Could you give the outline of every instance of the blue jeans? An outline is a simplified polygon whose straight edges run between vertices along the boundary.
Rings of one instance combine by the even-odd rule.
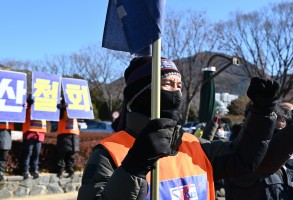
[[[42,143],[42,142],[35,140],[23,140],[23,171],[24,173],[28,173],[30,170],[36,172],[34,171],[38,171],[39,167],[38,165],[39,163],[39,157],[41,149]]]

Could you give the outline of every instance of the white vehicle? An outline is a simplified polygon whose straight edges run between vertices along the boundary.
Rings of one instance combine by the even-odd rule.
[[[79,129],[86,129],[87,128],[87,124],[84,120],[80,119],[78,119],[78,123]]]

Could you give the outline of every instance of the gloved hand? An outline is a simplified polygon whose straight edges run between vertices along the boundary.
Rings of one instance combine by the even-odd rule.
[[[27,107],[30,107],[34,102],[33,96],[30,92],[27,96],[26,103],[27,103]]]
[[[280,86],[280,85],[277,81],[265,79],[257,78],[259,77],[255,77],[251,79],[251,81],[249,87],[247,91],[247,95],[251,100],[253,103],[253,107],[256,109],[267,112],[271,112],[273,111],[278,99],[278,94]]]
[[[57,108],[60,109],[67,109],[65,108],[69,105],[65,104],[57,104]]]
[[[27,101],[28,106],[30,106],[34,103],[34,99],[30,98],[28,98]]]
[[[181,131],[180,127],[175,120],[164,118],[151,120],[139,135],[136,139],[133,145],[130,149],[124,160],[122,161],[122,165],[126,170],[132,174],[140,177],[145,178],[146,174],[152,169],[154,163],[160,158],[172,155],[176,155],[180,146],[182,142],[182,136],[183,132]]]

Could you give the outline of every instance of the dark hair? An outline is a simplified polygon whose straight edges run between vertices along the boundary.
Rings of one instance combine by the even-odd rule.
[[[283,105],[279,102],[278,102],[275,108],[274,112],[275,112],[277,116],[277,120],[281,120],[283,119],[287,121],[287,122],[291,120],[292,119],[291,112],[287,107]]]

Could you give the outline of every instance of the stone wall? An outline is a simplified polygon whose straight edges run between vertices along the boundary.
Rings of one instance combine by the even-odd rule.
[[[5,182],[0,185],[0,199],[8,199],[12,198],[21,197],[35,196],[52,194],[65,193],[70,192],[77,191],[81,185],[82,172],[76,172],[70,177],[66,176],[59,178],[54,174],[43,174],[41,173],[39,178],[35,179],[31,177],[25,180],[24,181],[22,176],[5,176]]]

